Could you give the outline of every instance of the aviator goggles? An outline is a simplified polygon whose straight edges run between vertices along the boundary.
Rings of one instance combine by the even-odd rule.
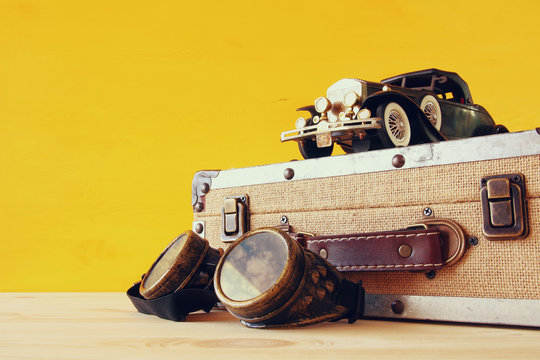
[[[336,268],[317,254],[303,247],[287,233],[276,228],[260,228],[246,233],[237,240],[220,256],[221,251],[210,247],[208,242],[190,230],[176,238],[163,252],[142,279],[128,290],[127,294],[139,312],[175,321],[185,320],[186,314],[199,310],[209,311],[219,300],[225,305],[226,309],[246,326],[255,328],[309,325],[325,321],[335,321],[346,317],[351,323],[363,315],[364,303],[364,290],[361,284],[346,280]]]

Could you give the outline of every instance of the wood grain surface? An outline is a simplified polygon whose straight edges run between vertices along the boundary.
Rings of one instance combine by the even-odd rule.
[[[292,329],[259,330],[246,328],[225,311],[189,315],[187,322],[177,323],[137,313],[124,293],[0,293],[0,359],[238,359],[324,359],[495,359],[540,358],[540,330],[531,329],[445,324],[361,320],[351,325],[344,321]]]

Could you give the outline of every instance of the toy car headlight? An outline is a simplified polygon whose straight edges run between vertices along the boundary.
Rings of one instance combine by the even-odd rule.
[[[348,92],[344,97],[343,102],[345,106],[351,107],[356,103],[358,99],[358,95],[355,92],[351,91],[352,92]]]
[[[323,97],[320,97],[315,100],[314,104],[316,111],[320,112],[318,113],[323,113],[327,111],[331,108],[331,103],[327,98]]]
[[[371,114],[370,110],[366,108],[359,110],[357,114],[357,118],[360,119],[364,120],[370,118]]]
[[[299,130],[305,127],[306,125],[306,120],[302,117],[301,117],[296,120],[295,125],[296,129],[300,129]]]

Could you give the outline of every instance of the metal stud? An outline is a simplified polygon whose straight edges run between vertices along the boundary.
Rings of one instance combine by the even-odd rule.
[[[200,189],[203,194],[204,194],[208,193],[210,189],[210,185],[207,183],[203,183],[202,185],[201,183],[201,187]]]
[[[319,280],[320,276],[319,272],[315,270],[311,272],[311,279],[314,284],[317,284]]]
[[[405,307],[403,303],[399,300],[394,300],[391,304],[391,310],[396,314],[402,314],[404,311]]]
[[[327,259],[328,255],[327,250],[325,249],[321,249],[319,252],[319,254],[322,258]]]
[[[412,252],[412,249],[410,245],[404,244],[400,246],[398,250],[399,255],[403,258],[407,258],[411,256]]]
[[[405,163],[405,159],[403,155],[399,154],[396,154],[392,159],[392,164],[395,168],[399,168],[403,167]]]
[[[284,171],[284,178],[287,180],[292,180],[295,174],[293,169],[291,168],[286,168]]]
[[[194,207],[194,210],[197,212],[202,212],[204,209],[204,204],[203,206],[202,202],[198,202]]]
[[[327,280],[325,284],[325,287],[328,292],[328,293],[332,293],[334,289],[334,285],[335,286],[333,282],[329,280]]]
[[[319,265],[318,264],[317,269],[322,276],[325,277],[327,273],[327,271],[325,267]]]
[[[203,233],[204,227],[202,223],[197,223],[195,226],[195,232],[199,234]]]

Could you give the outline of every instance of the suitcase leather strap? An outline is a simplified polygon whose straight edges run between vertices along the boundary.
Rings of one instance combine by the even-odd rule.
[[[444,265],[443,254],[443,244],[440,232],[434,229],[422,229],[420,230],[402,230],[387,232],[376,232],[370,233],[307,237],[304,241],[307,249],[320,255],[332,264],[340,271],[391,271],[432,270],[439,269]]]

